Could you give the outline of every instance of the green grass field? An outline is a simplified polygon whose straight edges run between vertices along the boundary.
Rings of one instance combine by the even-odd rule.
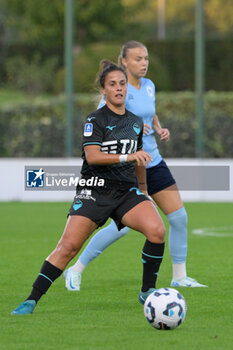
[[[232,349],[233,339],[232,334],[233,304],[232,289],[232,274],[233,258],[232,249],[233,227],[232,219],[233,211],[233,203],[187,203],[186,208],[189,215],[189,246],[187,267],[189,275],[208,285],[209,288],[179,289],[186,299],[188,310],[185,322],[178,328],[172,331],[159,331],[152,328],[145,320],[142,307],[137,300],[141,282],[141,249],[145,238],[141,234],[131,231],[123,238],[110,247],[85,270],[80,292],[68,292],[65,288],[63,279],[59,278],[48,292],[41,300],[32,315],[20,316],[10,316],[11,311],[29,295],[32,283],[36,277],[45,258],[55,246],[63,230],[69,203],[0,203],[1,218],[0,223],[1,245],[1,275],[0,350],[68,350],[104,349],[109,350],[153,349],[162,350],[211,350],[218,349],[225,350]],[[164,259],[158,281],[158,287],[168,287],[171,279],[171,261],[167,245]],[[204,234],[193,234],[191,230],[209,228]]]

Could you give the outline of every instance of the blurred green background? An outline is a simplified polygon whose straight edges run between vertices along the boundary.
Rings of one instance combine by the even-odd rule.
[[[80,156],[80,130],[84,117],[96,108],[98,97],[98,91],[95,81],[100,59],[106,58],[116,61],[122,44],[129,40],[140,40],[148,47],[150,60],[148,76],[155,83],[157,91],[157,112],[164,127],[168,127],[172,134],[171,142],[166,146],[158,144],[164,157],[195,157],[195,133],[198,125],[195,116],[194,36],[195,32],[195,8],[196,0],[177,1],[165,0],[165,15],[164,32],[162,38],[159,29],[159,0],[116,0],[112,1],[100,0],[74,0],[75,34],[74,56],[75,80],[74,156]],[[64,52],[64,18],[65,4],[64,0],[50,1],[42,0],[38,3],[30,0],[1,0],[0,5],[0,157],[65,157],[65,145]],[[229,158],[233,156],[233,142],[232,138],[233,120],[233,81],[232,76],[233,48],[233,4],[231,0],[204,0],[206,41],[205,78],[206,93],[204,101],[205,123],[205,157]]]

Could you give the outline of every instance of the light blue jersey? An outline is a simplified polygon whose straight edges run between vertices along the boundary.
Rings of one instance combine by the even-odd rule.
[[[151,167],[156,165],[161,162],[162,158],[159,152],[158,148],[154,134],[154,131],[152,127],[154,116],[156,112],[155,103],[156,103],[155,98],[155,86],[151,80],[145,78],[141,78],[141,85],[140,89],[137,89],[128,83],[128,87],[126,101],[126,109],[127,109],[136,115],[142,118],[143,122],[149,125],[151,129],[150,130],[148,135],[143,135],[143,149],[147,152],[152,156],[152,160],[147,167]]]
[[[150,79],[145,78],[141,78],[141,85],[140,89],[137,89],[128,83],[127,95],[125,104],[127,110],[138,116],[142,118],[143,122],[149,125],[151,129],[148,135],[143,135],[143,149],[147,152],[152,156],[152,160],[149,165],[148,168],[155,166],[161,162],[162,158],[159,152],[157,144],[155,139],[154,132],[152,125],[155,113],[156,113],[155,106],[155,87],[153,83]],[[98,108],[102,107],[105,103],[104,99],[102,98],[98,107]]]

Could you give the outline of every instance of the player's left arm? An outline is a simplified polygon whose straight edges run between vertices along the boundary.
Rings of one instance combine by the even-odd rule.
[[[146,165],[143,166],[136,163],[134,165],[135,169],[135,173],[137,178],[138,184],[139,189],[146,195],[148,196],[147,188],[146,173]],[[143,124],[141,121],[141,131],[138,138],[138,142],[137,151],[143,151]]]
[[[151,197],[148,193],[147,189],[146,172],[146,166],[138,166],[135,162],[134,166],[135,168],[135,173],[137,178],[138,184],[138,186],[141,192],[145,194],[152,202],[155,206],[155,203]]]
[[[155,114],[153,119],[152,126],[153,128],[160,137],[160,140],[165,142],[169,141],[170,137],[170,132],[167,128],[163,128],[161,125],[158,117],[157,114]]]

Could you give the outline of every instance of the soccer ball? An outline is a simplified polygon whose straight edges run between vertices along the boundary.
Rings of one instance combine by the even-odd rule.
[[[176,290],[172,288],[160,288],[151,293],[147,298],[144,305],[144,314],[148,322],[154,327],[161,330],[168,330],[173,329],[179,326],[184,320],[186,315],[187,309],[186,303],[184,297]]]

